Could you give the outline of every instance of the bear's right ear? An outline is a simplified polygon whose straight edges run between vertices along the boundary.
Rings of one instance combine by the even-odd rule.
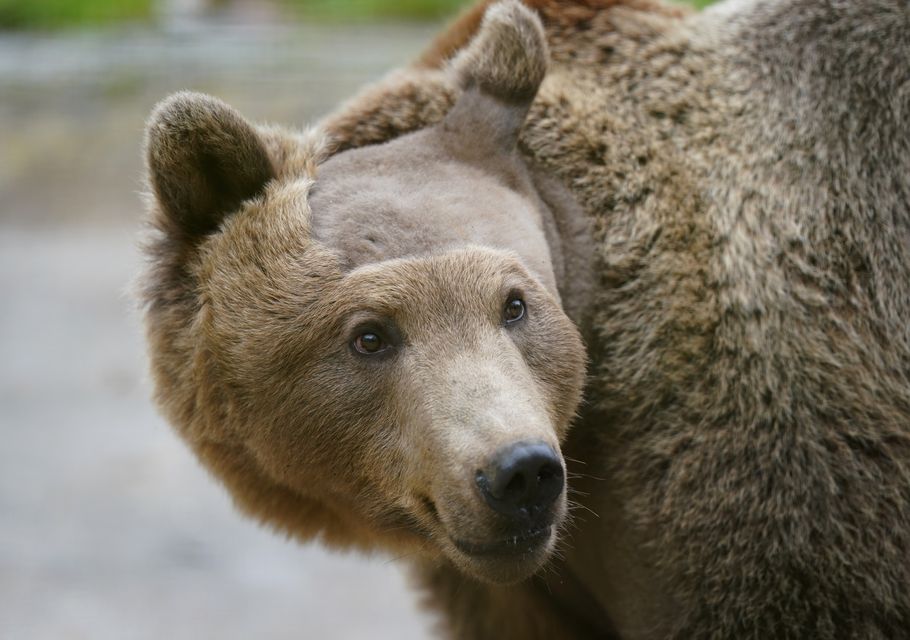
[[[243,201],[259,194],[276,173],[261,139],[251,124],[226,104],[212,97],[196,93],[182,92],[165,99],[154,109],[146,129],[146,160],[149,183],[169,230],[191,240],[216,230],[226,216],[238,209]]]
[[[547,71],[549,55],[544,29],[538,16],[518,0],[505,0],[488,7],[476,36],[453,60],[451,66],[463,91],[443,122],[443,129],[457,133],[472,141],[473,145],[485,151],[511,151],[517,142],[520,129]]]

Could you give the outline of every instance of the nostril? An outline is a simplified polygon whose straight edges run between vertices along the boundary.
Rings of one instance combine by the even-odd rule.
[[[526,491],[528,484],[523,474],[518,473],[507,483],[502,492],[503,494],[500,498],[507,499],[514,499],[518,500]]]

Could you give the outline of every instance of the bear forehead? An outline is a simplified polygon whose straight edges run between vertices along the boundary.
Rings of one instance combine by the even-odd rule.
[[[338,251],[306,236],[310,233],[305,209],[297,211],[299,225],[272,225],[268,212],[260,211],[242,224],[231,225],[209,250],[200,275],[207,295],[227,315],[248,315],[246,309],[258,309],[291,318],[309,308],[310,323],[325,324],[359,311],[365,311],[390,315],[446,307],[472,314],[489,312],[491,304],[513,289],[530,292],[540,286],[515,252],[478,245],[469,245],[451,249],[432,248],[424,253],[373,261],[351,268],[343,268],[345,260]]]
[[[389,260],[362,266],[350,272],[338,281],[335,295],[344,298],[347,306],[392,314],[417,311],[419,315],[435,314],[445,310],[447,315],[479,312],[483,315],[499,311],[496,302],[513,290],[529,291],[537,286],[515,256],[508,252],[479,247],[468,247],[432,255]]]
[[[540,233],[541,224],[539,204],[533,195],[525,192],[522,175],[509,171],[507,162],[492,170],[439,151],[441,145],[430,136],[412,138],[411,153],[404,157],[400,145],[395,143],[346,152],[330,159],[320,167],[309,197],[314,239],[336,252],[344,269],[352,269],[387,260],[421,255],[467,245],[481,245],[513,250],[523,257],[525,264],[535,265],[550,254]]]

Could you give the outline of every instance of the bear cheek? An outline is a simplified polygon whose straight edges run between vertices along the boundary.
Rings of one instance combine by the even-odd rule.
[[[248,442],[261,462],[275,479],[304,494],[340,493],[355,499],[382,478],[375,460],[390,460],[390,454],[384,442],[388,437],[390,420],[388,409],[375,379],[365,378],[348,368],[344,356],[328,354],[302,368],[297,381],[281,402],[272,397],[267,399],[272,406],[258,408],[253,415],[270,416],[249,433]]]
[[[570,424],[581,401],[585,380],[585,371],[587,360],[584,344],[578,331],[572,322],[558,309],[548,310],[545,318],[524,337],[519,345],[529,369],[542,390],[542,394],[547,400],[547,405],[554,429],[560,442],[564,440]]]

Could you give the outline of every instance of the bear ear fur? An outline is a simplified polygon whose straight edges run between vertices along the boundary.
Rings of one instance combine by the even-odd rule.
[[[517,142],[519,132],[533,100],[546,73],[549,57],[545,34],[539,17],[517,0],[505,0],[490,7],[485,14],[477,35],[452,61],[451,67],[463,92],[443,122],[444,129],[470,134],[472,138],[490,141],[508,151],[512,150]]]
[[[261,139],[251,124],[225,103],[204,94],[182,92],[171,96],[157,105],[150,118],[146,131],[146,159],[149,184],[162,213],[168,231],[193,239],[216,230],[225,216],[237,210],[243,201],[257,195],[276,174]]]

